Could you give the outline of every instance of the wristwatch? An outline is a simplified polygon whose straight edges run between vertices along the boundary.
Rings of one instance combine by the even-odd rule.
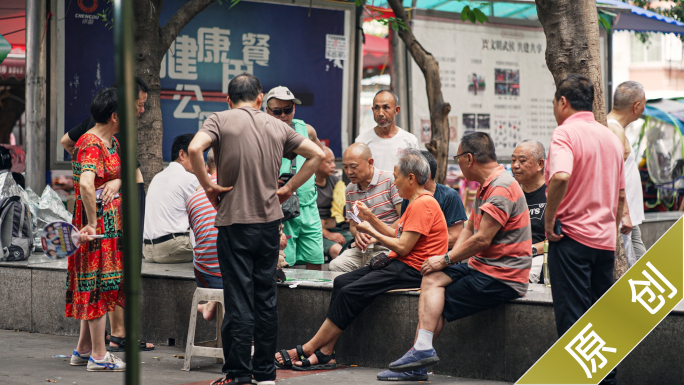
[[[445,252],[444,258],[446,265],[449,266],[453,265],[453,264],[450,260],[448,252],[446,254]]]
[[[538,252],[535,246],[532,246],[532,255],[533,257],[537,255]]]

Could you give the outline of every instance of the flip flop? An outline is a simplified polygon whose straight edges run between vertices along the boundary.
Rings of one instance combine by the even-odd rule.
[[[281,357],[283,360],[283,364],[279,363],[277,359],[274,358],[275,365],[279,369],[293,369],[293,364],[288,353],[286,349],[280,350]],[[296,350],[298,357],[302,360],[306,359],[303,349],[302,345],[297,345]]]
[[[107,351],[114,352],[125,352],[126,342],[126,337],[117,337],[110,334],[110,341],[115,343],[119,346],[112,346],[108,344],[107,347]],[[141,351],[150,351],[155,349],[154,347],[148,348],[146,341],[141,340],[139,345]]]
[[[335,354],[327,355],[323,354],[319,349],[314,352],[314,354],[318,359],[318,363],[312,365],[308,358],[302,359],[302,366],[293,365],[292,369],[298,371],[324,370],[330,370],[337,369],[337,365],[336,362],[332,363],[329,363],[330,361],[335,360]]]

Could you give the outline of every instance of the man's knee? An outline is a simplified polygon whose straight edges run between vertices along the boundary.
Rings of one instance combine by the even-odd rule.
[[[329,248],[328,253],[328,254],[332,260],[338,257],[342,247],[342,245],[338,244],[334,244]]]
[[[441,288],[448,286],[448,284],[452,282],[448,275],[442,272],[435,272],[422,277],[421,286],[421,291],[432,290],[430,289]]]

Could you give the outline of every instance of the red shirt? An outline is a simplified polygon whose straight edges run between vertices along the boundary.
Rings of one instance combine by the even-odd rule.
[[[495,169],[478,189],[476,197],[469,220],[473,222],[475,235],[479,230],[483,213],[487,213],[502,226],[487,247],[468,260],[470,268],[492,277],[511,287],[521,296],[526,295],[529,279],[529,272],[532,261],[532,241],[529,211],[523,191],[518,183],[511,174],[506,171],[502,165]]]
[[[438,203],[430,193],[424,193],[415,199],[404,212],[399,220],[395,230],[396,238],[400,238],[403,231],[409,231],[421,234],[418,240],[410,252],[404,256],[400,256],[394,251],[390,252],[389,257],[398,259],[413,268],[419,271],[424,261],[432,256],[445,254],[448,250],[448,231],[444,215]]]
[[[553,131],[545,173],[547,187],[552,176],[559,172],[564,172],[570,174],[567,191],[558,209],[556,216],[561,222],[563,233],[579,243],[592,248],[606,250],[616,250],[616,220],[619,190],[625,188],[624,164],[623,158],[624,149],[617,137],[606,127],[596,121],[592,112],[579,112],[569,117]]]

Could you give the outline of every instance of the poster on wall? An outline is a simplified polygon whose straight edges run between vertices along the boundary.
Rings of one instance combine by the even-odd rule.
[[[548,147],[553,129],[557,126],[552,109],[552,102],[555,86],[552,76],[546,67],[544,53],[547,45],[542,29],[495,25],[491,24],[475,25],[454,20],[414,19],[412,30],[418,41],[435,56],[439,64],[444,99],[451,104],[450,121],[454,118],[455,138],[450,138],[449,152],[450,156],[456,155],[459,140],[465,133],[479,131],[488,133],[495,142],[497,155],[503,158],[510,157],[517,143],[525,139],[536,139]],[[420,69],[412,61],[412,127],[421,127],[421,135],[429,131],[424,118],[429,115],[427,100],[424,94],[425,82]]]
[[[242,1],[232,7],[228,4],[216,4],[199,14],[183,28],[165,55],[160,70],[162,115],[164,130],[162,145],[164,161],[170,161],[171,144],[176,136],[197,131],[212,113],[228,109],[226,100],[228,84],[231,79],[244,72],[252,73],[260,79],[264,92],[279,85],[288,87],[303,104],[295,109],[295,118],[302,120],[316,128],[319,138],[327,140],[336,156],[341,156],[342,127],[346,122],[347,113],[343,99],[345,74],[349,73],[349,28],[344,28],[350,15],[346,10],[313,8],[258,2]],[[98,16],[110,3],[101,1],[95,9],[73,6],[65,13],[64,114],[64,129],[68,130],[87,118],[89,103],[99,88],[114,85],[114,49],[112,32]],[[160,24],[164,25],[185,2],[184,0],[166,0],[161,12]]]

